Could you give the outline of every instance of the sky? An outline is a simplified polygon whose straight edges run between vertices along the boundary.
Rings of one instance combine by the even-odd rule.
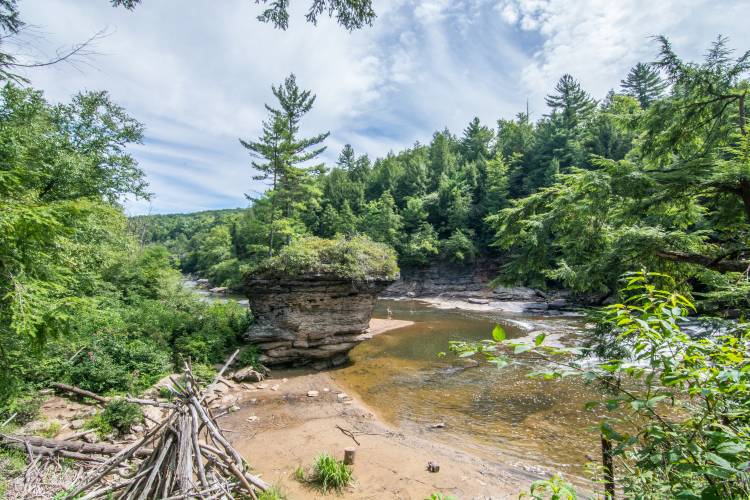
[[[152,200],[126,200],[128,215],[183,212],[247,206],[245,194],[256,195],[266,187],[252,178],[251,159],[237,139],[257,139],[266,113],[263,103],[273,103],[272,87],[294,72],[300,85],[318,95],[314,109],[303,119],[302,132],[308,136],[330,130],[324,161],[333,165],[343,145],[350,143],[358,154],[367,153],[372,159],[431,139],[433,132],[447,127],[458,135],[475,115],[492,127],[499,118],[511,118],[528,105],[533,119],[545,114],[544,98],[562,74],[571,73],[593,97],[600,98],[617,85],[635,63],[654,61],[658,48],[652,37],[665,34],[681,57],[698,61],[718,34],[726,35],[739,53],[750,48],[750,2],[741,0],[373,0],[377,18],[372,26],[350,33],[330,19],[321,19],[317,26],[305,22],[304,13],[312,0],[291,0],[290,27],[283,32],[255,20],[261,9],[254,0],[145,0],[133,11],[111,7],[109,0],[19,0],[22,18],[33,27],[25,48],[29,57],[40,59],[103,30],[105,34],[90,47],[92,54],[72,65],[60,64],[26,73],[35,87],[43,89],[50,102],[64,102],[79,91],[103,89],[146,127],[144,144],[132,146],[132,153],[148,176]]]

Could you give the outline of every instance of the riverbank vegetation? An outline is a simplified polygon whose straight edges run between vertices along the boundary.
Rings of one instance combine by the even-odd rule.
[[[144,175],[126,148],[142,138],[142,127],[103,92],[80,93],[68,104],[50,105],[40,92],[8,83],[0,91],[0,155],[3,167],[0,171],[0,273],[0,421],[16,413],[17,422],[33,417],[34,388],[48,387],[51,381],[66,382],[99,393],[141,391],[172,370],[173,364],[184,358],[207,364],[221,361],[248,327],[249,312],[235,303],[207,304],[182,288],[179,271],[171,264],[168,250],[160,246],[141,246],[127,229],[127,221],[116,201],[125,195],[148,196]]]

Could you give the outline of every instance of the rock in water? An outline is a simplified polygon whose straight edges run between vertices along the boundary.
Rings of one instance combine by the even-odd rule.
[[[258,346],[261,353],[260,362],[266,365],[311,365],[316,368],[337,366],[348,361],[348,352],[360,342],[369,338],[367,331],[377,295],[395,280],[391,279],[347,279],[325,274],[290,277],[247,277],[246,289],[251,309],[256,319],[248,331],[246,337],[247,341]]]

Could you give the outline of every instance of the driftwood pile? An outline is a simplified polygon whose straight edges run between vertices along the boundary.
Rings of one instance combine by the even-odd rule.
[[[3,445],[26,450],[30,456],[59,456],[85,461],[95,465],[87,474],[75,482],[64,498],[86,500],[104,497],[122,499],[210,499],[257,498],[256,492],[268,489],[270,485],[248,472],[248,465],[225,437],[206,403],[237,353],[235,352],[210,384],[202,391],[194,378],[190,365],[186,364],[182,381],[171,378],[170,390],[175,395],[171,403],[129,398],[136,403],[170,408],[169,414],[139,440],[126,448],[110,445],[94,444],[77,441],[59,441],[27,436],[0,435]]]

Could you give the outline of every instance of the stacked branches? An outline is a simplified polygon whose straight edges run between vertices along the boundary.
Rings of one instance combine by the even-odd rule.
[[[0,435],[3,445],[26,450],[39,456],[61,456],[83,461],[96,466],[69,489],[65,500],[89,500],[98,498],[137,499],[210,499],[257,498],[256,491],[266,491],[270,486],[259,478],[249,473],[249,466],[223,435],[207,404],[222,376],[239,351],[235,351],[211,383],[203,391],[194,378],[191,366],[186,362],[182,380],[172,378],[170,388],[174,395],[173,403],[131,398],[127,400],[145,405],[154,405],[171,408],[170,414],[136,442],[126,448],[107,445],[96,445],[75,441],[59,441],[26,436]],[[98,401],[106,399],[94,394],[94,399]]]

